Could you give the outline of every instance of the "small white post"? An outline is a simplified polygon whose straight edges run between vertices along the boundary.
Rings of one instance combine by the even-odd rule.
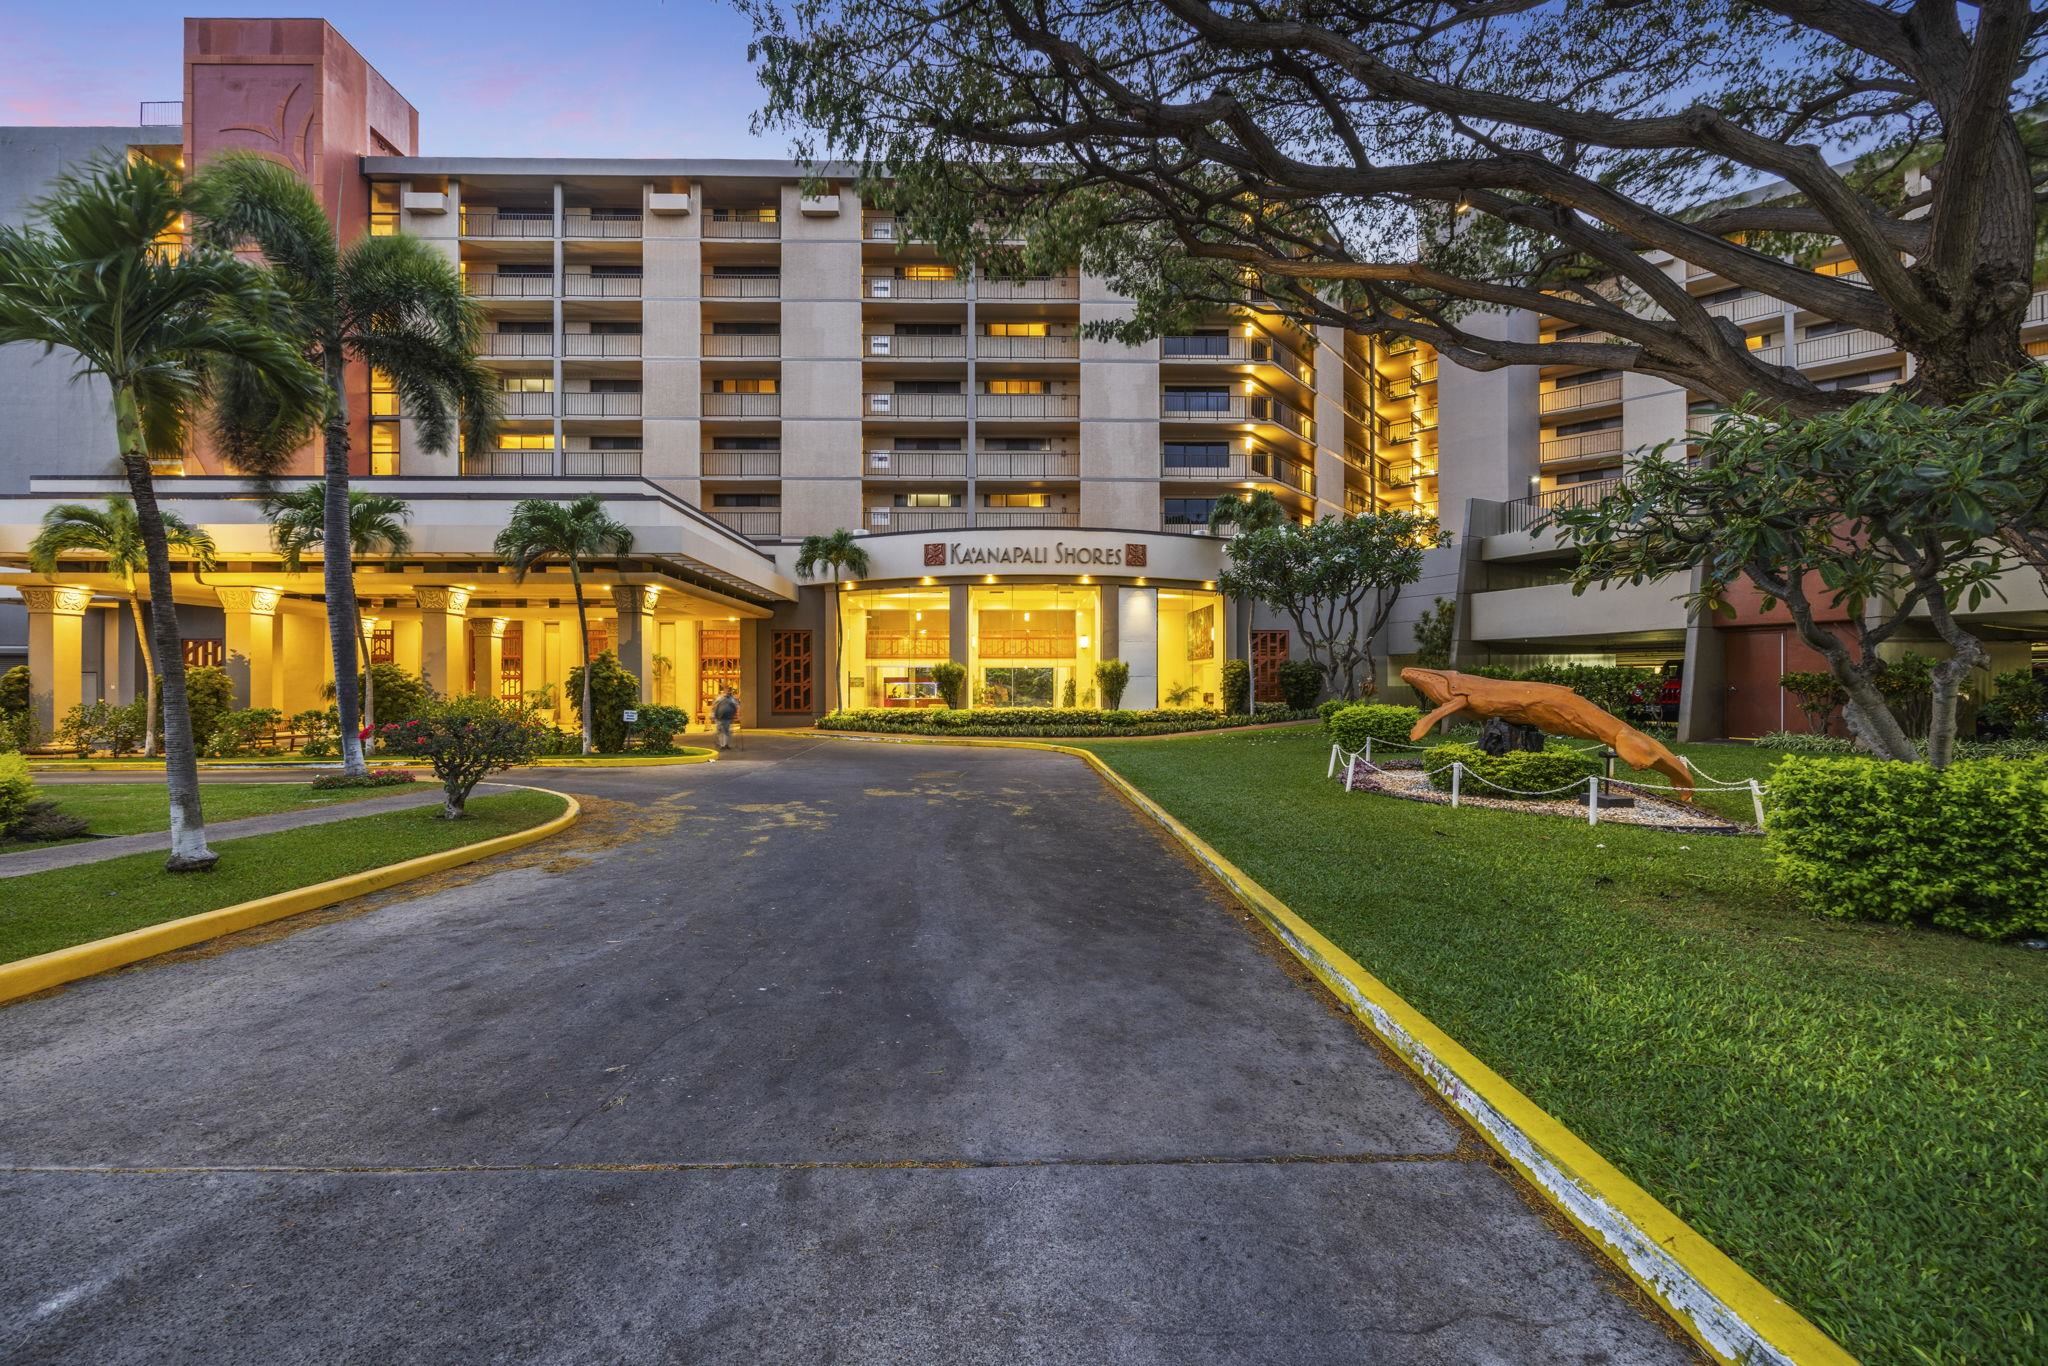
[[[1369,734],[1365,740],[1364,747],[1362,751],[1363,757],[1369,765],[1372,761],[1372,738]]]
[[[1757,828],[1762,831],[1765,827],[1765,816],[1759,781],[1752,777],[1748,782],[1751,792]]]
[[[1343,778],[1343,790],[1348,793],[1354,790],[1354,779],[1356,771],[1357,760],[1355,755],[1351,760],[1346,763]]]
[[[1588,778],[1588,790],[1587,809],[1589,826],[1596,826],[1598,822],[1598,804],[1599,782],[1598,776]]]
[[[1340,754],[1340,746],[1333,740],[1326,775],[1327,779],[1335,776]]]
[[[1451,791],[1451,804],[1454,809],[1460,805],[1460,796],[1462,769],[1462,761],[1454,761],[1452,768]]]

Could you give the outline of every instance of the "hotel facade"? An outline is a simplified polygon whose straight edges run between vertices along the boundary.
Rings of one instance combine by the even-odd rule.
[[[597,650],[614,649],[650,700],[703,712],[722,686],[739,688],[746,725],[803,725],[831,708],[928,705],[935,663],[958,661],[977,704],[1092,705],[1098,661],[1129,663],[1125,707],[1218,704],[1223,660],[1249,655],[1260,699],[1277,698],[1277,664],[1302,652],[1288,620],[1258,606],[1246,618],[1216,590],[1227,543],[1205,533],[1215,501],[1268,489],[1303,519],[1398,507],[1437,514],[1454,537],[1407,592],[1379,652],[1384,684],[1415,650],[1414,622],[1439,597],[1458,603],[1455,663],[1618,662],[1655,667],[1680,680],[1679,727],[1688,739],[1801,727],[1777,675],[1817,664],[1781,615],[1688,621],[1677,582],[1571,593],[1572,551],[1528,528],[1555,502],[1598,497],[1634,452],[1687,437],[1714,405],[1658,378],[1553,367],[1471,373],[1410,348],[1244,313],[1138,347],[1092,340],[1082,329],[1129,306],[1088,274],[1000,281],[959,272],[839,179],[820,186],[778,161],[421,157],[414,109],[322,20],[187,20],[182,100],[143,108],[137,127],[0,129],[0,214],[15,222],[58,171],[105,150],[194,166],[235,147],[283,158],[311,182],[343,235],[408,232],[444,250],[487,316],[482,353],[503,387],[503,428],[492,449],[429,452],[378,375],[355,373],[349,395],[359,487],[410,502],[414,545],[399,563],[360,563],[359,594],[375,657],[421,673],[437,689],[536,699],[569,722],[566,676],[581,659],[567,573],[551,568],[514,583],[490,552],[517,501],[596,493],[633,533],[632,552],[585,575]],[[68,359],[14,347],[0,355],[0,667],[26,661],[46,723],[80,701],[133,699],[144,679],[122,585],[84,556],[50,579],[27,572],[27,547],[49,506],[121,494],[104,391],[70,381]],[[317,567],[285,573],[250,485],[198,448],[161,462],[160,497],[219,544],[212,571],[178,570],[176,604],[189,662],[225,665],[242,705],[314,708],[331,673]],[[1671,272],[1767,351],[1836,387],[1881,388],[1908,372],[1893,344],[1669,262]],[[2017,573],[1976,621],[2000,671],[2029,666],[2048,630],[2040,581]],[[873,566],[857,585],[799,581],[793,561],[803,536],[857,530]],[[1567,336],[1553,320],[1526,313],[1489,322],[1531,340]],[[2029,345],[2048,349],[2048,293],[2028,313]]]

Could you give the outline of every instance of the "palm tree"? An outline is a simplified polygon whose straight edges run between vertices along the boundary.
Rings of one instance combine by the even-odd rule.
[[[483,318],[448,257],[421,240],[407,235],[364,236],[344,250],[311,187],[286,166],[255,153],[231,152],[214,159],[194,183],[192,197],[202,239],[227,248],[255,247],[270,265],[290,297],[289,328],[325,380],[323,578],[345,773],[367,772],[360,743],[355,658],[360,634],[352,565],[347,364],[358,360],[389,377],[425,449],[445,452],[455,440],[458,418],[471,450],[490,443],[499,411],[491,373],[474,358]],[[261,420],[261,398],[226,405],[237,420]]]
[[[631,549],[632,532],[607,514],[603,502],[595,495],[584,495],[568,505],[534,498],[515,504],[509,523],[496,539],[495,553],[513,572],[515,582],[523,581],[530,568],[549,558],[563,559],[569,570],[577,609],[583,667],[581,710],[582,753],[592,752],[591,663],[589,630],[580,577],[582,559],[607,554],[621,557]]]
[[[1292,521],[1292,514],[1284,503],[1269,490],[1258,489],[1241,498],[1219,498],[1212,507],[1207,526],[1213,535],[1230,531],[1247,532],[1268,529]],[[1252,672],[1252,623],[1251,600],[1240,596],[1236,601],[1245,632],[1244,651],[1248,682],[1247,705],[1256,711],[1256,679]]]
[[[151,636],[162,702],[171,842],[168,870],[209,869],[218,859],[206,844],[171,571],[169,532],[153,486],[151,454],[179,452],[192,422],[214,396],[231,388],[248,397],[264,416],[242,426],[230,454],[243,467],[260,471],[280,462],[303,437],[306,413],[319,410],[320,380],[298,349],[269,326],[280,299],[263,268],[207,247],[166,250],[187,206],[173,175],[152,160],[106,157],[59,178],[27,227],[0,226],[0,344],[29,343],[73,353],[76,376],[99,378],[110,392],[118,461],[129,486],[149,584]]]
[[[61,556],[67,552],[85,552],[107,559],[110,573],[123,581],[146,677],[144,757],[156,753],[156,667],[148,628],[144,620],[138,574],[147,573],[146,553],[134,505],[128,498],[110,497],[103,509],[81,504],[59,504],[45,511],[42,529],[28,547],[30,567],[52,579],[59,573]],[[212,569],[215,544],[211,536],[171,512],[160,513],[168,546],[183,552],[201,571]]]
[[[847,575],[857,580],[869,576],[872,563],[865,549],[853,533],[842,527],[828,535],[809,535],[800,543],[795,569],[800,578],[810,578],[822,569],[830,569],[835,587]],[[841,663],[841,631],[839,627],[836,591],[829,603],[826,621],[832,644],[832,699],[837,705]]]
[[[368,493],[352,488],[347,492],[350,562],[374,555],[401,556],[411,548],[411,536],[405,525],[411,515],[410,504],[394,496]],[[305,550],[325,543],[326,490],[322,484],[308,484],[292,493],[267,498],[264,509],[272,522],[272,540],[288,571],[299,572]],[[359,612],[354,614],[355,632],[363,679],[362,729],[374,735],[375,717],[375,692],[373,660]]]

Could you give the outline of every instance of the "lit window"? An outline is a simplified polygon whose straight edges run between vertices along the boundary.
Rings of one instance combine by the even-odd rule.
[[[384,372],[372,369],[370,377],[371,416],[388,417],[399,415],[398,398],[392,378]]]
[[[1025,321],[1014,322],[989,322],[986,334],[992,337],[1049,337],[1049,323],[1042,321],[1033,322]]]
[[[548,433],[501,433],[498,440],[498,447],[503,450],[549,451],[553,449],[553,436]]]
[[[551,376],[533,376],[507,375],[503,378],[503,391],[507,393],[548,393],[553,391],[553,381]]]
[[[711,392],[737,394],[776,394],[778,381],[773,377],[750,378],[722,378],[712,380]]]
[[[397,471],[399,449],[398,440],[399,433],[396,425],[389,423],[373,423],[370,428],[371,448],[371,475],[378,477],[387,477],[395,475]]]
[[[953,266],[945,264],[914,264],[899,267],[899,277],[908,280],[935,281],[950,281],[958,278],[958,272]]]
[[[983,506],[991,508],[1033,508],[1042,509],[1051,507],[1051,494],[1042,492],[987,493],[983,497]]]
[[[993,379],[986,382],[985,393],[1000,395],[1041,395],[1048,392],[1047,381],[1040,379]]]

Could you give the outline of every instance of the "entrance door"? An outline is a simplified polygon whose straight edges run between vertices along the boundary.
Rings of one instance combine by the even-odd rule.
[[[1254,703],[1284,701],[1279,678],[1278,668],[1289,658],[1289,632],[1285,630],[1254,630],[1251,634],[1251,663]]]

